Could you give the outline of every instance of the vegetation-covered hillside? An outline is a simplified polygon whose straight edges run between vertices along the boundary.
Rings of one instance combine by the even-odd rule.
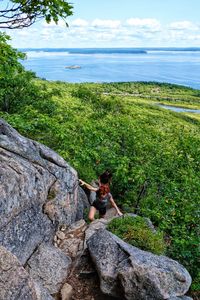
[[[166,84],[148,83],[79,84],[71,84],[58,82],[36,81],[32,99],[28,97],[22,101],[15,94],[15,101],[10,104],[8,112],[3,107],[0,116],[4,118],[22,134],[45,144],[59,153],[78,171],[80,178],[90,181],[98,176],[104,169],[109,168],[114,172],[112,187],[113,194],[117,202],[124,212],[131,211],[150,218],[154,224],[164,231],[168,247],[167,254],[183,263],[192,274],[194,280],[193,289],[200,289],[199,256],[199,241],[200,173],[200,115],[189,113],[177,113],[161,108],[157,103],[162,103],[200,109],[200,91],[178,86]],[[0,96],[5,93],[0,86]]]

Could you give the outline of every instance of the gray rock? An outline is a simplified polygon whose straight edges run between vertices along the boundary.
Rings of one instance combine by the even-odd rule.
[[[96,199],[96,192],[92,191],[91,191],[89,196],[90,202],[91,205]]]
[[[67,236],[71,234],[72,234],[77,237],[81,234],[81,236],[83,232],[85,232],[86,227],[87,229],[87,225],[85,221],[85,220],[82,219],[70,225],[65,231],[65,235]]]
[[[70,238],[68,239],[64,239],[58,247],[67,255],[74,259],[75,258],[82,252],[83,248],[83,241],[81,239],[77,238]]]
[[[167,300],[194,300],[190,297],[186,296],[182,296],[178,297],[171,297]]]
[[[80,186],[78,189],[78,199],[79,203],[77,209],[76,221],[82,219],[84,214],[84,210],[90,207],[90,206],[87,196],[84,191]]]
[[[84,245],[85,243],[84,247],[86,250],[87,246],[87,242],[93,234],[97,232],[100,229],[105,229],[107,226],[109,222],[107,219],[103,218],[95,220],[94,221],[90,223],[89,227],[86,229],[85,234],[85,240]]]
[[[48,240],[50,236],[52,236],[53,232],[54,232],[52,224],[45,214],[43,214],[41,207],[31,207],[25,210],[20,213],[16,217],[12,219],[8,226],[3,227],[0,231],[0,244],[10,250],[13,254],[17,256],[21,263],[24,264],[27,260],[32,254],[35,248],[44,240]]]
[[[40,243],[52,238],[56,229],[58,224],[72,224],[77,218],[77,212],[79,211],[78,219],[82,217],[79,209],[78,180],[76,171],[69,166],[60,156],[50,149],[43,145],[22,136],[2,119],[0,119],[0,192],[1,196],[0,201],[0,245],[4,246],[10,251],[18,257],[20,261],[24,264],[38,245]]]
[[[37,300],[36,292],[35,289],[34,284],[28,273],[26,271],[15,256],[5,249],[4,247],[0,246],[0,299],[3,300]]]
[[[118,216],[117,212],[115,208],[109,208],[111,209],[107,209],[105,217],[107,219],[110,221],[115,217],[119,217],[119,214]]]
[[[185,268],[177,262],[167,257],[155,255],[149,252],[143,251],[124,242],[111,233],[104,229],[98,229],[89,239],[87,243],[90,254],[95,265],[100,278],[101,289],[103,293],[117,297],[125,296],[126,299],[143,300],[158,300],[167,299],[174,296],[182,296],[187,292],[191,283],[191,277]]]
[[[90,223],[88,227],[85,232],[85,244],[84,248],[87,248],[87,242],[90,237],[97,231],[100,229],[106,229],[106,228],[111,220],[115,218],[119,218],[119,216],[116,211],[115,208],[112,208],[108,209],[104,218],[97,219]]]
[[[47,289],[50,294],[56,294],[60,289],[63,283],[67,277],[71,264],[71,259],[66,255],[59,249],[47,244],[44,244],[40,246],[27,263],[27,270],[33,279]]]
[[[96,199],[96,192],[92,191],[90,191],[89,200],[91,205]],[[91,183],[92,186],[97,188],[99,185],[98,180],[93,180]]]
[[[47,289],[43,287],[41,283],[37,281],[34,281],[35,289],[36,290],[37,300],[54,300],[54,299],[50,294]]]
[[[61,250],[67,255],[68,255],[72,258],[74,258],[78,255],[80,255],[83,251],[84,239],[85,235],[85,231],[87,227],[87,225],[85,221],[84,220],[80,220],[70,226],[66,229],[62,231],[60,231],[60,230],[56,232],[56,243]]]

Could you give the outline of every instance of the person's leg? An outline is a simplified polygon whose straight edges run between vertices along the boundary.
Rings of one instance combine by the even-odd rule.
[[[93,206],[91,206],[90,209],[88,216],[88,217],[90,221],[94,221],[94,217],[96,212],[96,208]]]

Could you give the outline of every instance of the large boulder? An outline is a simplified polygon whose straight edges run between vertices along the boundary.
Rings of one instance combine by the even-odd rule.
[[[29,273],[39,287],[43,287],[48,290],[49,294],[54,294],[58,293],[62,285],[68,276],[71,265],[71,258],[66,255],[59,249],[53,246],[46,244],[41,244],[37,250],[28,261],[26,268]]]
[[[80,204],[78,190],[78,181],[77,172],[72,168],[57,154],[45,146],[22,136],[8,124],[4,120],[0,119],[0,192],[1,196],[0,201],[0,245],[2,245],[16,255],[20,261],[24,264],[39,244],[53,237],[56,228],[58,224],[71,224],[76,220],[81,218],[82,211],[78,208]]]
[[[33,282],[29,275],[20,263],[16,257],[4,248],[5,247],[0,246],[0,300],[36,300],[38,299],[36,295],[35,287]]]
[[[106,229],[107,225],[109,224],[109,220],[104,218],[100,218],[100,219],[95,220],[92,222],[90,224],[86,230],[85,232],[85,236],[84,247],[86,250],[87,246],[87,242],[93,234],[97,232],[100,229]]]
[[[138,300],[153,300],[171,299],[172,297],[184,295],[189,289],[191,282],[191,277],[185,268],[177,262],[167,257],[155,255],[149,252],[143,251],[126,243],[105,229],[99,229],[89,238],[87,243],[90,254],[95,265],[100,278],[100,283],[102,292],[108,295],[119,297],[124,297],[129,300],[131,299]]]
[[[34,279],[35,291],[36,289],[37,300],[54,300],[56,299],[52,297],[47,289],[42,285],[40,281],[35,281]]]

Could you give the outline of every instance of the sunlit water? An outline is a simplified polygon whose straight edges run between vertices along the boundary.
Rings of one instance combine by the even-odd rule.
[[[192,109],[179,107],[167,105],[157,104],[163,108],[173,111],[178,112],[187,112],[191,113],[200,114],[200,110],[198,109]]]
[[[56,80],[70,82],[116,82],[139,81],[152,81],[174,83],[200,89],[200,49],[187,51],[182,49],[171,50],[147,49],[128,49],[123,49],[33,49],[23,49],[27,54],[27,60],[23,62],[26,69],[36,72],[37,76],[50,80]],[[81,68],[70,69],[65,67],[76,65]]]

